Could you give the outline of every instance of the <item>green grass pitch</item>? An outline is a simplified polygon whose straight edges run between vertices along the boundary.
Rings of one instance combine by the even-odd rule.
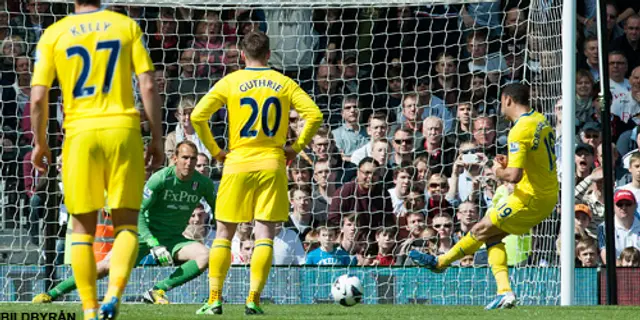
[[[259,319],[380,319],[454,319],[458,320],[475,319],[581,319],[636,319],[640,313],[640,307],[613,307],[601,306],[579,307],[549,307],[523,306],[508,310],[484,311],[480,306],[441,306],[419,305],[359,305],[348,308],[337,305],[263,305],[266,315],[246,317],[242,305],[224,305],[224,316],[196,316],[195,311],[200,305],[165,305],[161,306],[137,304],[123,304],[118,319],[124,320],[163,319],[179,320],[184,319],[238,319],[242,318]],[[61,304],[37,305],[21,303],[0,303],[0,313],[13,312],[77,312],[76,319],[81,320],[80,304]]]

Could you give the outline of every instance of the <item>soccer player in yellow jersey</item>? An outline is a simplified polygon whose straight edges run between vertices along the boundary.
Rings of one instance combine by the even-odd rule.
[[[504,181],[515,184],[514,192],[496,207],[490,208],[484,218],[448,252],[437,257],[412,251],[408,254],[414,261],[437,272],[441,272],[452,263],[466,255],[473,254],[485,243],[488,251],[488,259],[497,284],[498,293],[496,298],[485,309],[510,308],[516,305],[516,298],[509,283],[506,252],[502,239],[509,234],[524,234],[549,216],[557,203],[558,195],[558,183],[555,164],[556,158],[554,151],[555,141],[554,131],[543,115],[530,108],[529,87],[521,84],[510,84],[503,89],[501,97],[501,111],[504,116],[514,123],[508,138],[508,159],[503,155],[497,156],[494,162],[494,170],[497,177]]]
[[[221,295],[224,281],[231,262],[231,241],[238,223],[254,221],[255,247],[251,260],[250,290],[245,309],[245,314],[263,314],[260,304],[260,294],[267,280],[272,262],[273,244],[276,224],[287,220],[289,207],[287,189],[286,160],[292,160],[310,141],[322,122],[322,114],[312,99],[291,79],[266,66],[270,55],[268,38],[263,32],[250,32],[242,41],[241,55],[246,64],[246,68],[229,74],[215,84],[211,90],[197,105],[191,115],[191,121],[196,131],[213,156],[224,163],[224,171],[219,189],[215,211],[217,226],[216,238],[211,246],[209,267],[210,295],[208,303],[198,310],[196,314],[222,314]],[[229,123],[229,152],[221,151],[209,129],[208,122],[212,114],[225,105],[227,107]],[[290,146],[285,147],[291,107],[295,109],[306,122],[298,139]]]
[[[31,92],[32,119],[35,141],[32,162],[37,169],[44,172],[52,157],[45,138],[48,116],[48,91],[56,77],[63,94],[65,140],[62,152],[62,179],[65,191],[65,203],[73,218],[72,246],[71,250],[73,270],[86,319],[114,319],[138,249],[137,220],[142,198],[146,163],[152,168],[161,165],[164,158],[160,114],[160,100],[153,77],[153,66],[143,42],[142,33],[135,21],[121,14],[101,9],[100,0],[75,0],[75,12],[47,28],[38,43]],[[115,237],[112,250],[114,263],[109,273],[109,285],[102,305],[98,311],[96,283],[96,265],[92,247],[97,221],[97,211],[105,205],[105,189],[108,206],[112,209]],[[143,153],[139,114],[134,107],[132,80],[133,71],[137,75],[145,111],[151,125],[152,139],[146,159]]]

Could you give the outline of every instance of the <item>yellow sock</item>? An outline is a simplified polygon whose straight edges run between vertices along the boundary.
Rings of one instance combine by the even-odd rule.
[[[78,292],[82,302],[83,310],[97,309],[99,306],[97,300],[97,271],[93,248],[94,237],[92,235],[72,233],[71,237],[72,241],[71,252],[71,264]]]
[[[452,264],[453,262],[458,260],[467,255],[473,254],[482,246],[483,242],[479,241],[475,238],[471,232],[470,232],[461,239],[446,253],[438,257],[438,267],[446,267]]]
[[[108,302],[113,297],[120,299],[129,279],[130,274],[136,260],[138,253],[138,228],[134,225],[124,225],[114,228],[115,237],[112,252],[108,289],[103,301]]]
[[[86,309],[88,310],[84,310],[84,319],[97,319],[98,317],[98,310],[96,309]]]
[[[507,292],[511,292],[512,290],[509,279],[507,263],[507,257],[504,243],[501,242],[499,243],[488,247],[488,263],[490,264],[497,286],[497,292],[499,295]]]
[[[208,302],[210,304],[221,300],[224,282],[231,263],[231,241],[224,239],[215,239],[210,250],[209,263],[209,280],[210,294]]]
[[[273,251],[273,240],[269,239],[260,239],[255,241],[255,245],[251,260],[250,271],[251,274],[250,279],[250,292],[246,302],[248,303],[252,302],[259,305],[260,299],[260,295],[267,281],[272,263]]]

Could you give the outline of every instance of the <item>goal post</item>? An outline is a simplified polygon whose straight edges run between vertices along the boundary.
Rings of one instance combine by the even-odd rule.
[[[576,56],[573,49],[576,45],[576,29],[577,13],[576,0],[563,0],[562,27],[562,59],[563,63],[562,70],[562,96],[567,98],[563,99],[562,106],[563,121],[562,130],[562,137],[575,137],[575,101],[572,97],[576,97]],[[562,212],[561,219],[561,305],[566,306],[573,305],[575,301],[575,263],[574,214],[575,191],[573,187],[562,188],[561,195]],[[565,160],[562,164],[562,186],[575,186],[575,174],[565,174],[575,172],[575,162]],[[575,152],[573,139],[564,138],[562,142],[562,159],[573,159]]]
[[[141,26],[157,70],[155,75],[163,98],[163,134],[169,139],[186,139],[180,106],[186,96],[198,100],[223,76],[241,67],[237,40],[243,36],[242,28],[260,28],[272,37],[272,66],[300,83],[322,109],[327,127],[333,130],[327,146],[331,173],[326,179],[319,176],[323,148],[312,147],[305,151],[305,164],[289,169],[292,190],[309,188],[305,199],[311,204],[295,203],[295,192],[291,193],[292,215],[300,209],[324,224],[334,201],[348,201],[352,197],[339,195],[340,188],[358,177],[357,164],[350,162],[363,147],[363,154],[382,159],[380,183],[385,191],[370,198],[395,198],[393,213],[400,231],[394,235],[393,252],[387,256],[375,233],[350,248],[359,266],[321,267],[304,265],[308,253],[316,247],[319,237],[312,232],[292,238],[286,232],[303,233],[304,225],[295,223],[277,240],[289,250],[276,261],[265,291],[265,298],[276,303],[327,303],[332,280],[344,272],[359,276],[365,288],[365,303],[487,304],[495,295],[495,282],[490,271],[485,250],[439,276],[405,261],[407,248],[431,246],[428,250],[444,250],[464,233],[461,205],[466,199],[481,218],[502,192],[508,193],[490,173],[490,165],[484,164],[478,174],[467,170],[452,178],[453,158],[445,158],[466,148],[491,156],[505,150],[510,123],[499,116],[500,87],[520,81],[531,86],[532,105],[555,123],[554,105],[562,96],[575,97],[575,20],[575,1],[521,0],[498,1],[468,0],[110,0],[101,2],[132,15]],[[529,234],[506,239],[512,286],[525,305],[592,304],[597,288],[593,270],[575,270],[573,264],[573,188],[563,188],[561,215],[558,211]],[[42,258],[51,246],[42,238],[64,236],[45,234],[46,225],[33,213],[53,204],[34,201],[29,182],[28,161],[24,153],[9,156],[7,149],[0,149],[4,161],[16,168],[1,174],[0,188],[3,206],[0,230],[0,253],[7,254],[6,265],[0,265],[0,284],[18,293],[0,295],[0,301],[25,301],[45,289],[46,281],[58,281],[71,273],[64,261],[64,241],[57,246],[55,265],[46,264]],[[20,126],[26,101],[21,95],[23,66],[16,62],[11,65],[16,76],[15,112],[3,115],[4,137],[17,136],[12,142],[27,151],[29,128]],[[427,117],[440,118],[442,129],[440,147],[443,155],[420,150],[427,148],[426,129],[408,129],[412,112],[404,109],[404,99],[416,93],[420,122]],[[168,268],[147,266],[134,269],[124,301],[138,301],[139,295],[171,272]],[[223,295],[229,301],[241,304],[248,287],[246,257],[234,250],[234,263]],[[350,96],[358,96],[363,141],[345,142],[345,131],[337,131],[347,120],[342,109]],[[415,192],[423,197],[423,209],[407,194],[398,199],[394,186],[394,169],[407,166],[415,173]],[[207,295],[206,275],[169,293],[171,302],[198,303]],[[25,49],[11,61],[32,57],[36,42],[21,13],[1,7],[26,38],[11,40]],[[385,151],[371,151],[368,116],[381,112],[386,132],[376,139]],[[225,110],[216,113],[210,124],[218,142],[224,146],[228,138]],[[72,0],[49,0],[49,11],[36,14],[60,20],[71,8]],[[573,137],[573,98],[563,103],[562,137]],[[562,139],[562,159],[573,158],[573,139]],[[422,215],[427,226],[406,222],[410,209]],[[573,172],[573,161],[563,161],[561,172]],[[488,128],[473,130],[477,119],[489,122]],[[562,185],[573,185],[573,175],[562,174]],[[408,138],[396,138],[396,128],[410,131]],[[404,159],[402,148],[411,140],[411,155]],[[584,283],[574,283],[576,271],[589,280]],[[211,177],[219,179],[220,167],[212,166]],[[340,218],[339,241],[347,237]],[[557,241],[560,227],[562,253],[558,257]],[[66,296],[66,301],[77,301],[77,293]],[[300,126],[289,123],[293,137]],[[458,106],[471,104],[469,115]],[[475,57],[473,50],[484,50],[483,57]],[[61,213],[59,223],[64,227],[66,215]],[[49,277],[51,267],[57,272],[54,280]],[[457,188],[451,196],[443,189]],[[329,180],[324,188],[321,179]]]

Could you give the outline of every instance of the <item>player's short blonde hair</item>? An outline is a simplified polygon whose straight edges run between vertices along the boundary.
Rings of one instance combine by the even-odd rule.
[[[243,39],[241,44],[241,48],[244,53],[246,57],[252,60],[265,60],[269,53],[270,44],[269,37],[264,33],[260,31],[251,31]]]

